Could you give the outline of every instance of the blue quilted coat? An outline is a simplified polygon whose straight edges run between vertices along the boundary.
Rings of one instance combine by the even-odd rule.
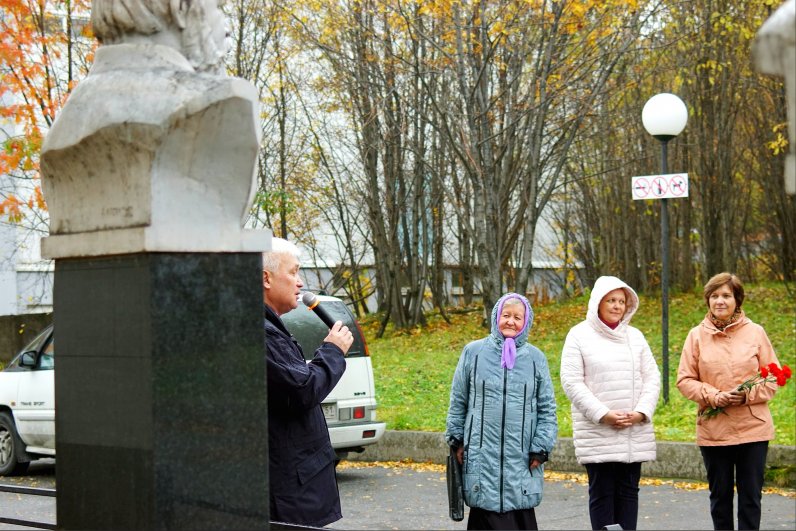
[[[463,480],[465,501],[468,506],[501,513],[519,509],[533,508],[541,503],[543,491],[543,465],[529,470],[529,453],[534,452],[552,452],[557,436],[556,403],[546,356],[527,341],[534,317],[527,299],[515,293],[501,298],[492,310],[492,333],[485,338],[469,343],[462,352],[453,378],[447,422],[446,439],[451,446],[464,446]],[[497,326],[497,313],[502,301],[509,297],[519,298],[526,304],[526,325],[515,338],[517,353],[513,369],[501,368],[501,356],[504,339]]]

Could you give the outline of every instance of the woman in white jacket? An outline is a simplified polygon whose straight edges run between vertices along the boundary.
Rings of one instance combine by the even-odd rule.
[[[563,389],[570,400],[576,457],[586,468],[589,481],[589,509],[592,529],[596,530],[612,524],[620,524],[623,529],[636,529],[638,513],[638,488],[642,462],[655,460],[656,447],[652,421],[660,390],[660,373],[644,334],[628,324],[640,305],[635,290],[616,277],[604,276],[597,279],[590,297],[586,319],[572,328],[568,333],[562,353],[560,376]]]

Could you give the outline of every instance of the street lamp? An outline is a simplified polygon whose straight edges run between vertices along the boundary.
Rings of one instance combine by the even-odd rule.
[[[650,98],[646,103],[642,111],[642,121],[646,131],[661,142],[661,171],[663,176],[668,173],[667,156],[667,145],[669,141],[679,135],[686,126],[688,115],[687,108],[681,99],[674,94],[666,93],[660,93]],[[668,295],[669,273],[669,234],[668,199],[663,197],[661,205],[662,270],[661,282],[662,290],[662,345],[663,367],[663,394],[664,402],[668,404],[669,394],[669,361],[668,338]]]

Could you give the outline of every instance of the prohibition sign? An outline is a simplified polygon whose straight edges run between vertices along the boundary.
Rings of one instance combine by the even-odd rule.
[[[668,183],[666,179],[662,177],[656,177],[652,182],[652,193],[657,197],[662,197],[667,193],[668,189]]]
[[[649,182],[646,178],[640,177],[635,179],[634,180],[632,190],[634,198],[642,199],[647,197],[651,189]]]
[[[687,190],[687,181],[680,175],[675,175],[670,182],[670,189],[672,194],[676,196],[682,196]]]
[[[689,178],[688,173],[674,174],[637,176],[632,177],[631,186],[632,198],[635,200],[647,200],[688,197],[689,191]]]

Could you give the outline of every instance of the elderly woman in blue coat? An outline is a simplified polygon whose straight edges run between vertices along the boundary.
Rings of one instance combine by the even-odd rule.
[[[533,321],[533,312],[527,299],[519,294],[510,293],[501,297],[492,310],[490,335],[466,345],[461,355],[453,378],[447,422],[446,441],[455,449],[463,474],[464,499],[470,509],[467,529],[538,529],[534,509],[542,501],[543,483],[543,464],[552,450],[557,436],[556,403],[547,361],[543,353],[527,341]]]

